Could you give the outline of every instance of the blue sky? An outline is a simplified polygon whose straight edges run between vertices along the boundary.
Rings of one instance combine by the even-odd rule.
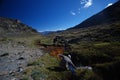
[[[110,6],[116,2],[118,0],[0,0],[0,16],[3,17],[13,18],[18,19],[22,22],[30,26],[31,26],[39,31],[48,31],[63,30],[74,26],[80,23],[91,16],[99,12],[109,6]]]

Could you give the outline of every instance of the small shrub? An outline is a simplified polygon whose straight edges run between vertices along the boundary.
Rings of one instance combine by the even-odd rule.
[[[86,70],[79,69],[81,70],[77,70],[77,76],[78,76],[80,80],[102,80],[100,77],[91,70],[88,70],[84,69]]]
[[[6,41],[8,39],[6,38],[0,38],[0,41]]]
[[[21,79],[19,80],[29,80],[29,78],[25,76],[26,77],[24,77]]]
[[[32,80],[44,80],[47,76],[43,73],[38,70],[33,70],[32,75],[31,73],[31,77],[34,79]]]
[[[40,65],[39,61],[32,61],[34,62],[30,62],[26,65],[28,66],[31,66]]]
[[[41,40],[40,39],[36,39],[35,41],[34,39],[34,45],[38,46],[41,45]]]

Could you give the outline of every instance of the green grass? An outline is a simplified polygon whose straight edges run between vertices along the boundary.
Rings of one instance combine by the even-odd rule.
[[[18,36],[8,37],[0,38],[0,42],[4,43],[2,42],[7,43],[11,42],[18,43],[18,45],[24,45],[28,47],[35,48],[36,48],[35,43],[34,45],[35,40],[42,40],[40,41],[44,40],[45,37],[42,36],[37,34],[37,35],[23,36]]]
[[[107,46],[111,44],[108,42],[102,42],[94,44],[94,46],[98,47],[103,46]]]
[[[82,63],[82,65],[89,65],[93,66],[94,64],[94,68],[95,70],[99,68],[98,66],[104,65],[102,67],[103,69],[100,69],[100,72],[105,72],[102,70],[105,69],[106,69],[107,63],[112,65],[112,62],[119,60],[120,60],[120,42],[80,42],[82,43],[75,44],[71,44],[72,46],[72,52],[70,52],[77,55],[72,57],[74,57],[74,60],[72,61],[77,63],[75,64]],[[67,75],[68,73],[71,77],[70,71],[64,70],[66,71],[60,71],[58,70],[60,67],[59,63],[60,61],[56,58],[51,56],[47,53],[40,58],[35,61],[31,61],[28,65],[28,69],[26,69],[25,75],[27,76],[31,76],[36,80],[41,77],[45,79],[46,80],[62,80],[67,79],[65,78],[69,76]],[[100,76],[99,76],[97,72],[93,70],[94,71],[84,70],[80,70],[77,72],[77,76],[79,79],[90,80],[102,80],[103,76]],[[52,39],[43,37],[45,38],[36,37],[29,41],[33,41],[33,42],[38,39],[41,40],[41,43],[46,44],[52,44]],[[103,74],[101,73],[100,73],[100,75]],[[33,43],[32,45],[34,45]],[[99,64],[101,65],[98,65]],[[56,69],[57,68],[57,71]]]
[[[45,38],[42,38],[41,42],[44,44],[49,44],[47,45],[52,44],[52,39],[50,38],[43,37]]]
[[[29,80],[28,76],[24,76],[21,80]]]
[[[41,76],[46,80],[62,80],[60,79],[64,78],[64,73],[65,75],[66,71],[60,71],[60,73],[58,69],[54,69],[57,68],[59,68],[59,60],[57,58],[53,57],[46,53],[46,54],[42,56],[42,57],[35,61],[29,63],[28,65],[34,67],[32,69],[28,70],[26,70],[25,75],[32,75],[35,80],[36,80]]]
[[[70,53],[76,54],[73,56],[74,58],[73,62],[75,62],[75,64],[79,64],[86,65],[94,66],[94,70],[93,71],[85,70],[78,70],[77,72],[77,76],[79,79],[86,80],[100,80],[105,77],[101,76],[103,72],[106,75],[109,71],[106,69],[112,69],[112,70],[115,74],[116,70],[115,68],[119,66],[117,63],[113,63],[116,61],[119,61],[120,59],[120,42],[104,42],[100,41],[102,42],[81,42],[77,44],[70,44],[72,48],[72,52]],[[38,79],[43,78],[45,80],[65,80],[66,78],[67,77],[71,77],[71,75],[70,71],[64,70],[60,70],[60,66],[59,64],[60,60],[56,58],[51,56],[47,53],[38,59],[34,61],[30,61],[27,65],[28,65],[24,72],[24,75],[23,80],[29,80],[29,76],[30,76],[35,80],[40,80]],[[11,39],[9,40],[17,42],[21,45],[23,45],[23,43],[27,46],[35,48],[37,48],[34,43],[35,40],[39,40],[44,44],[52,44],[52,38],[40,37],[42,36],[35,35],[37,36],[26,37],[22,37],[6,38],[0,41],[5,41]],[[97,72],[95,71],[98,70]],[[110,75],[113,73],[109,74]],[[69,73],[69,76],[68,75]]]
[[[31,66],[33,67],[30,72],[28,69],[29,73],[27,74],[34,76],[32,77],[36,80],[41,76],[46,80],[62,80],[63,79],[64,80],[68,77],[71,77],[71,72],[66,70],[63,70],[61,69],[59,64],[60,60],[55,57],[50,56],[49,54],[46,54],[44,55],[39,59],[36,61],[34,61],[30,64],[33,64]],[[88,79],[88,77],[92,76],[88,74],[90,73],[87,74],[87,72],[83,72],[85,73],[85,76],[82,78],[86,78],[86,80]],[[81,71],[77,71],[79,72],[78,76],[80,76],[82,74]],[[91,71],[90,74],[92,73]],[[68,75],[69,73],[69,76]],[[87,76],[88,75],[90,76]]]
[[[119,70],[117,70],[120,66],[118,63],[120,62],[118,62],[120,59],[120,42],[89,42],[91,43],[86,42],[82,42],[79,44],[72,44],[73,53],[77,55],[77,56],[73,58],[76,59],[76,62],[81,63],[84,65],[90,65],[94,66],[94,72],[96,76],[97,74],[100,76],[96,77],[97,78],[99,77],[99,79],[92,79],[95,80],[103,79],[106,80],[108,77],[108,80],[110,75],[111,77],[111,79],[115,79],[115,77],[118,77],[117,72],[118,71],[119,74],[120,71]],[[113,72],[115,75],[112,76]],[[106,77],[104,76],[105,74],[106,76]],[[87,78],[88,77],[84,78],[87,79]],[[88,74],[87,76],[89,76]],[[85,77],[85,74],[84,75]]]
[[[76,77],[72,77],[72,76],[71,72],[67,70],[63,70],[61,69],[59,64],[60,60],[55,57],[53,57],[46,53],[46,54],[42,56],[42,57],[37,60],[30,63],[29,64],[28,68],[31,66],[32,68],[26,70],[25,76],[26,74],[26,76],[31,75],[31,77],[35,80],[39,80],[41,78],[45,80],[66,80],[68,78],[73,78],[73,79]],[[77,74],[76,78],[88,80],[93,80],[91,79],[96,80],[94,79],[101,80],[96,78],[98,78],[98,76],[91,70],[77,70],[77,72],[76,70]]]
[[[102,80],[100,77],[91,70],[82,69],[84,70],[80,69],[78,71],[77,69],[77,74],[79,79],[82,80]]]

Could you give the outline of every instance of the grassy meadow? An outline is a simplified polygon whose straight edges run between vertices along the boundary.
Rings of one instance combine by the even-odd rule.
[[[100,42],[89,42],[85,41],[87,42],[81,42],[77,44],[70,44],[72,49],[70,53],[72,54],[72,60],[76,66],[92,66],[92,70],[82,69],[78,69],[76,70],[76,74],[77,80],[103,80],[107,79],[112,80],[115,78],[119,79],[118,74],[116,74],[120,72],[115,69],[118,68],[120,65],[119,66],[120,60],[120,42]],[[28,77],[30,76],[35,80],[43,79],[46,80],[64,80],[69,79],[76,80],[76,78],[74,78],[69,70],[65,70],[60,67],[60,60],[57,58],[50,55],[49,52],[46,52],[43,56],[35,61],[30,61],[30,62],[27,67],[25,71],[24,72],[24,76],[23,80],[27,80],[31,79]],[[39,40],[44,44],[52,44],[52,38],[48,38],[43,37],[45,38],[36,38],[31,42],[36,42],[34,41]],[[35,46],[33,43],[34,47],[36,47],[38,46]],[[64,53],[67,54],[67,52]]]

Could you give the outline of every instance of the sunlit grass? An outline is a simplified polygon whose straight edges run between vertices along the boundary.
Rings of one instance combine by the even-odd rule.
[[[59,59],[58,59],[55,57],[53,57],[46,53],[46,54],[42,56],[42,57],[35,61],[28,63],[28,66],[34,67],[29,71],[29,69],[27,70],[26,68],[26,75],[28,75],[29,74],[30,76],[30,72],[32,76],[33,75],[35,79],[36,80],[37,80],[37,79],[40,75],[44,75],[43,79],[44,78],[46,80],[61,80],[63,78],[66,71],[59,72],[59,69],[58,71],[54,68],[59,67]]]
[[[97,43],[93,45],[97,47],[102,46],[106,46],[107,44],[107,46],[111,44],[108,42],[99,42],[101,43]]]

